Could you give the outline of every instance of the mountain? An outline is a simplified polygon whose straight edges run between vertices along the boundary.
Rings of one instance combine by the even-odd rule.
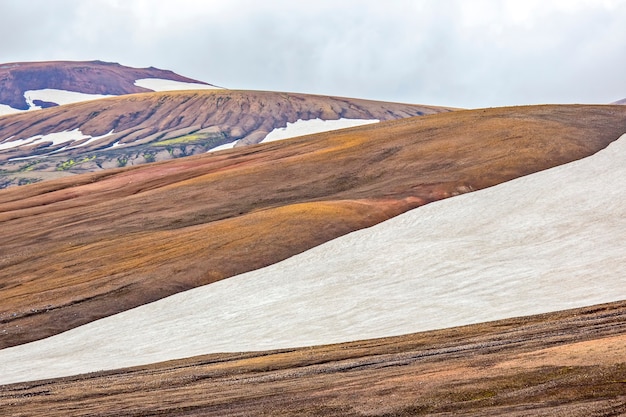
[[[626,97],[625,99],[619,100],[612,104],[626,104]]]
[[[579,307],[626,299],[623,272],[626,268],[626,252],[615,244],[626,232],[626,206],[615,202],[626,201],[626,190],[621,185],[626,174],[626,135],[589,157],[480,190],[423,206],[362,230],[335,239],[267,267],[175,295],[8,352],[0,352],[0,363],[16,364],[14,374],[35,376],[40,379],[134,366],[212,353],[282,349],[378,338]],[[322,202],[287,209],[291,211],[355,210],[354,204]],[[187,241],[204,236],[217,236],[215,228],[194,227]],[[251,213],[244,222],[264,223],[272,215]],[[180,234],[164,233],[161,238],[181,247]],[[172,249],[162,242],[158,255],[162,257]],[[256,228],[239,224],[244,236]],[[282,229],[283,245],[289,238],[289,230]],[[132,244],[145,246],[145,239],[137,238]],[[283,211],[279,221],[288,222],[290,218]],[[232,232],[229,244],[241,235]],[[0,369],[5,378],[9,378],[9,369]],[[199,248],[187,249],[187,258]],[[120,262],[128,255],[117,253]],[[114,351],[128,352],[124,355],[113,355]]]
[[[0,188],[81,173],[171,159],[234,146],[243,146],[276,139],[361,124],[450,111],[446,108],[302,94],[211,89],[203,90],[132,94],[65,105],[36,111],[0,117]],[[148,75],[115,65],[120,83],[136,89],[132,83],[135,77]]]
[[[545,416],[589,416],[624,415],[626,409],[623,385],[626,378],[623,359],[626,354],[626,302],[620,302],[529,317],[523,317],[408,335],[334,345],[256,352],[214,354],[130,368],[0,386],[0,406],[15,415],[52,416],[83,415],[95,416],[128,415],[212,416],[272,415],[279,416],[412,416],[416,415]]]
[[[169,89],[183,88],[192,86],[197,89],[204,88],[216,88],[209,84],[178,75],[172,72],[151,67],[142,69],[123,66],[119,64],[99,61],[52,61],[48,62],[34,62],[8,63],[0,65],[0,115],[22,111],[48,107],[101,97],[153,91],[165,86]]]
[[[352,231],[367,227],[429,202],[491,186],[594,154],[626,132],[626,108],[619,106],[530,106],[524,107],[451,112],[397,120],[311,136],[127,168],[107,170],[1,191],[0,281],[7,283],[0,291],[3,301],[0,313],[0,346],[6,347],[38,339],[183,291],[269,265]]]
[[[626,413],[624,356],[626,352],[625,253],[621,238],[626,234],[625,191],[626,107],[617,105],[552,105],[464,110],[291,93],[228,90],[192,81],[134,74],[125,84],[153,91],[114,94],[70,91],[43,86],[17,89],[29,110],[2,105],[12,113],[0,117],[0,177],[5,186],[37,182],[0,191],[0,408],[12,415],[351,415],[620,415]],[[84,64],[117,68],[114,80],[135,69],[97,62]],[[91,69],[82,81],[100,84]],[[76,77],[71,71],[56,78]]]
[[[626,114],[622,106],[530,106],[453,112],[403,119],[217,153],[54,180],[0,192],[2,312],[0,333],[15,346],[30,332],[56,336],[0,351],[0,385],[0,406],[20,414],[40,414],[55,404],[50,416],[78,408],[94,416],[119,413],[185,415],[365,415],[465,414],[496,415],[618,415],[626,411],[623,387],[626,328],[622,270],[626,264],[620,238],[626,231],[623,188]],[[410,334],[405,332],[469,323],[481,323]],[[578,304],[585,307],[555,312]],[[541,311],[541,315],[517,317]]]

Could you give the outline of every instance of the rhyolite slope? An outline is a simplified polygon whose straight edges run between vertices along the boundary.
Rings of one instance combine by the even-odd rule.
[[[0,346],[8,347],[45,337],[160,298],[274,263],[349,232],[372,225],[429,202],[489,186],[588,156],[606,147],[626,130],[626,109],[622,106],[531,106],[454,112],[399,120],[345,130],[152,164],[70,177],[0,192],[0,306]]]

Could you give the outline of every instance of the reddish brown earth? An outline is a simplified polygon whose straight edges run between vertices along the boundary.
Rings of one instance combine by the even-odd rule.
[[[152,416],[157,415],[180,416],[455,416],[459,415],[502,416],[626,416],[626,301],[561,312],[387,338],[333,345],[276,351],[209,355],[139,367],[50,380],[0,386],[0,410],[11,416]]]
[[[626,108],[622,106],[571,106],[533,106],[456,112],[404,119],[346,130],[123,169],[104,171],[0,191],[0,347],[7,347],[46,337],[91,321],[188,289],[268,265],[351,231],[372,225],[427,202],[485,187],[591,155],[626,132]]]
[[[151,91],[134,85],[135,80],[147,78],[157,78],[185,82],[206,84],[206,83],[181,76],[170,71],[153,68],[134,68],[123,66],[119,64],[99,61],[51,61],[47,62],[32,62],[10,63],[0,65],[0,104],[5,104],[16,109],[27,110],[28,106],[24,97],[24,92],[28,90],[55,89],[91,94],[118,95]]]

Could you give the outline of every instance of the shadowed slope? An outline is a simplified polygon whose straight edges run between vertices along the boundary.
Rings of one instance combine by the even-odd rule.
[[[0,386],[0,407],[16,415],[83,416],[133,415],[210,416],[268,415],[277,416],[386,416],[444,415],[519,416],[535,415],[592,416],[626,414],[626,364],[626,304],[620,302],[567,311],[394,337],[327,346],[255,353],[210,355],[132,368],[45,381]]]
[[[601,149],[626,130],[626,109],[620,106],[539,106],[459,112],[409,119],[248,148],[129,169],[81,176],[0,192],[1,247],[0,252],[1,346],[5,347],[41,338],[176,292],[273,263],[355,229],[372,225],[410,208],[445,197],[488,186],[587,156]]]

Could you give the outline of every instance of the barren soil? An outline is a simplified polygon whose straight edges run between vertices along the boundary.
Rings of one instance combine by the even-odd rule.
[[[114,415],[137,416],[159,415],[178,416],[397,416],[431,415],[444,416],[469,415],[492,416],[614,416],[626,414],[626,301],[586,308],[394,337],[335,345],[266,352],[210,355],[140,367],[51,380],[0,386],[0,409],[14,416],[109,416]]]
[[[129,168],[71,177],[0,192],[0,347],[13,346],[46,337],[80,325],[191,288],[266,266],[356,229],[370,226],[428,202],[492,185],[590,155],[608,145],[626,130],[626,109],[622,106],[530,106],[526,107],[456,112],[401,120],[262,145]]]

